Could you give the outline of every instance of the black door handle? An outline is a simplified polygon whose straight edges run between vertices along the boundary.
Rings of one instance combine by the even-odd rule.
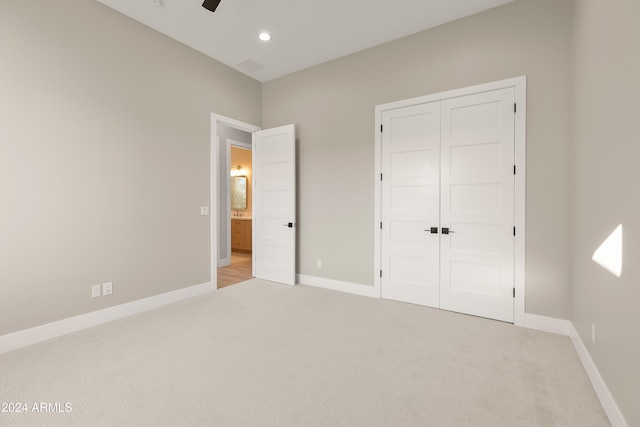
[[[446,227],[443,227],[442,230],[442,234],[446,234],[446,235],[454,233],[455,232]]]
[[[438,228],[436,227],[431,227],[430,230],[423,230],[426,231],[430,231],[431,234],[437,234],[438,232]]]

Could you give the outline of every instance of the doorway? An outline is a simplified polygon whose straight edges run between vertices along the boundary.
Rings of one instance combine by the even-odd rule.
[[[230,170],[227,180],[228,185],[221,185],[220,199],[225,199],[227,210],[220,209],[220,228],[226,230],[226,238],[220,240],[221,252],[229,255],[220,257],[217,270],[218,289],[251,279],[253,275],[252,266],[252,248],[253,244],[252,233],[253,214],[252,197],[252,165],[251,134],[237,130],[241,133],[235,136],[242,136],[247,142],[226,138],[226,142],[221,142],[227,147],[227,160],[225,170]],[[220,125],[221,140],[231,133],[224,125]],[[227,190],[226,194],[221,190]]]
[[[244,242],[250,241],[252,277],[290,285],[295,285],[296,202],[295,124],[262,130],[258,127],[216,114],[211,115],[211,195],[210,199],[211,225],[211,280],[213,289],[218,289],[218,268],[232,265],[231,236],[231,220],[236,221],[244,230]],[[242,146],[248,143],[223,135],[227,131],[239,135],[243,133],[245,138],[251,137],[251,151],[252,181],[251,196],[246,195],[247,176],[240,176],[235,184],[244,188],[245,196],[251,199],[251,217],[246,216],[247,209],[236,208],[237,215],[242,210],[245,215],[234,218],[231,214],[232,193],[228,184],[232,170],[238,166],[231,166],[229,147],[233,144]]]
[[[525,92],[526,78],[521,77],[378,106],[375,115],[379,128],[376,137],[376,195],[376,287],[382,297],[520,324],[524,315],[524,246]]]
[[[258,131],[259,127],[216,114],[212,114],[211,181],[211,252],[212,266],[211,275],[213,287],[218,289],[253,278],[252,239],[251,227],[252,215],[251,187],[247,187],[252,175],[251,149],[253,132]],[[245,206],[237,205],[232,206],[232,181],[231,170],[238,177],[237,182],[244,181],[245,187],[244,198]],[[232,223],[234,216],[242,219],[244,227],[240,231],[243,238],[243,252],[233,251],[232,239],[234,228]],[[241,154],[237,158],[232,154],[237,148]]]

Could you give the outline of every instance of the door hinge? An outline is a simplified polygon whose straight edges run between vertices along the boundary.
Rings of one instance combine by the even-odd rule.
[[[516,175],[516,165],[514,165],[513,170],[513,174]]]
[[[514,113],[517,113],[517,105],[518,104],[514,103]]]
[[[383,227],[383,224],[381,220],[380,225],[380,229],[384,228]]]
[[[380,177],[380,181],[383,181],[383,175],[381,172]]]
[[[382,134],[383,130],[383,126],[381,123],[380,127],[380,131]]]
[[[516,228],[514,225],[513,230],[513,236],[516,236]]]
[[[380,278],[382,278],[383,277],[382,270],[381,268],[380,273]]]
[[[513,289],[513,298],[515,298],[516,294],[515,296],[516,292],[515,288],[513,288]]]

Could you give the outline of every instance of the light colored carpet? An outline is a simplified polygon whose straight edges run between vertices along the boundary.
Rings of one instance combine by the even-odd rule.
[[[305,286],[290,287],[254,279],[207,295],[52,340],[0,356],[0,402],[55,402],[71,404],[71,413],[0,413],[1,426],[479,426],[608,426],[608,422],[568,337],[518,328],[513,325],[386,300],[378,300]]]

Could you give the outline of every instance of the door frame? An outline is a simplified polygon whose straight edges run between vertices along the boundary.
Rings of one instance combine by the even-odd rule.
[[[525,243],[526,231],[525,222],[526,207],[525,203],[526,179],[526,75],[512,78],[413,98],[379,105],[375,107],[375,130],[374,218],[374,294],[381,296],[381,280],[380,276],[382,251],[380,226],[381,220],[382,198],[381,170],[382,166],[382,112],[405,107],[507,88],[513,88],[517,110],[515,116],[514,144],[516,173],[515,178],[514,210],[516,233],[514,240],[514,286],[515,290],[514,305],[514,324],[518,326],[524,326],[525,304]]]
[[[215,113],[211,113],[210,167],[210,181],[211,185],[210,194],[210,236],[211,247],[210,251],[211,271],[211,282],[213,290],[217,290],[217,270],[219,238],[218,233],[218,204],[219,166],[218,155],[220,148],[220,143],[217,129],[219,124],[251,133],[262,129],[257,126],[237,120]]]

